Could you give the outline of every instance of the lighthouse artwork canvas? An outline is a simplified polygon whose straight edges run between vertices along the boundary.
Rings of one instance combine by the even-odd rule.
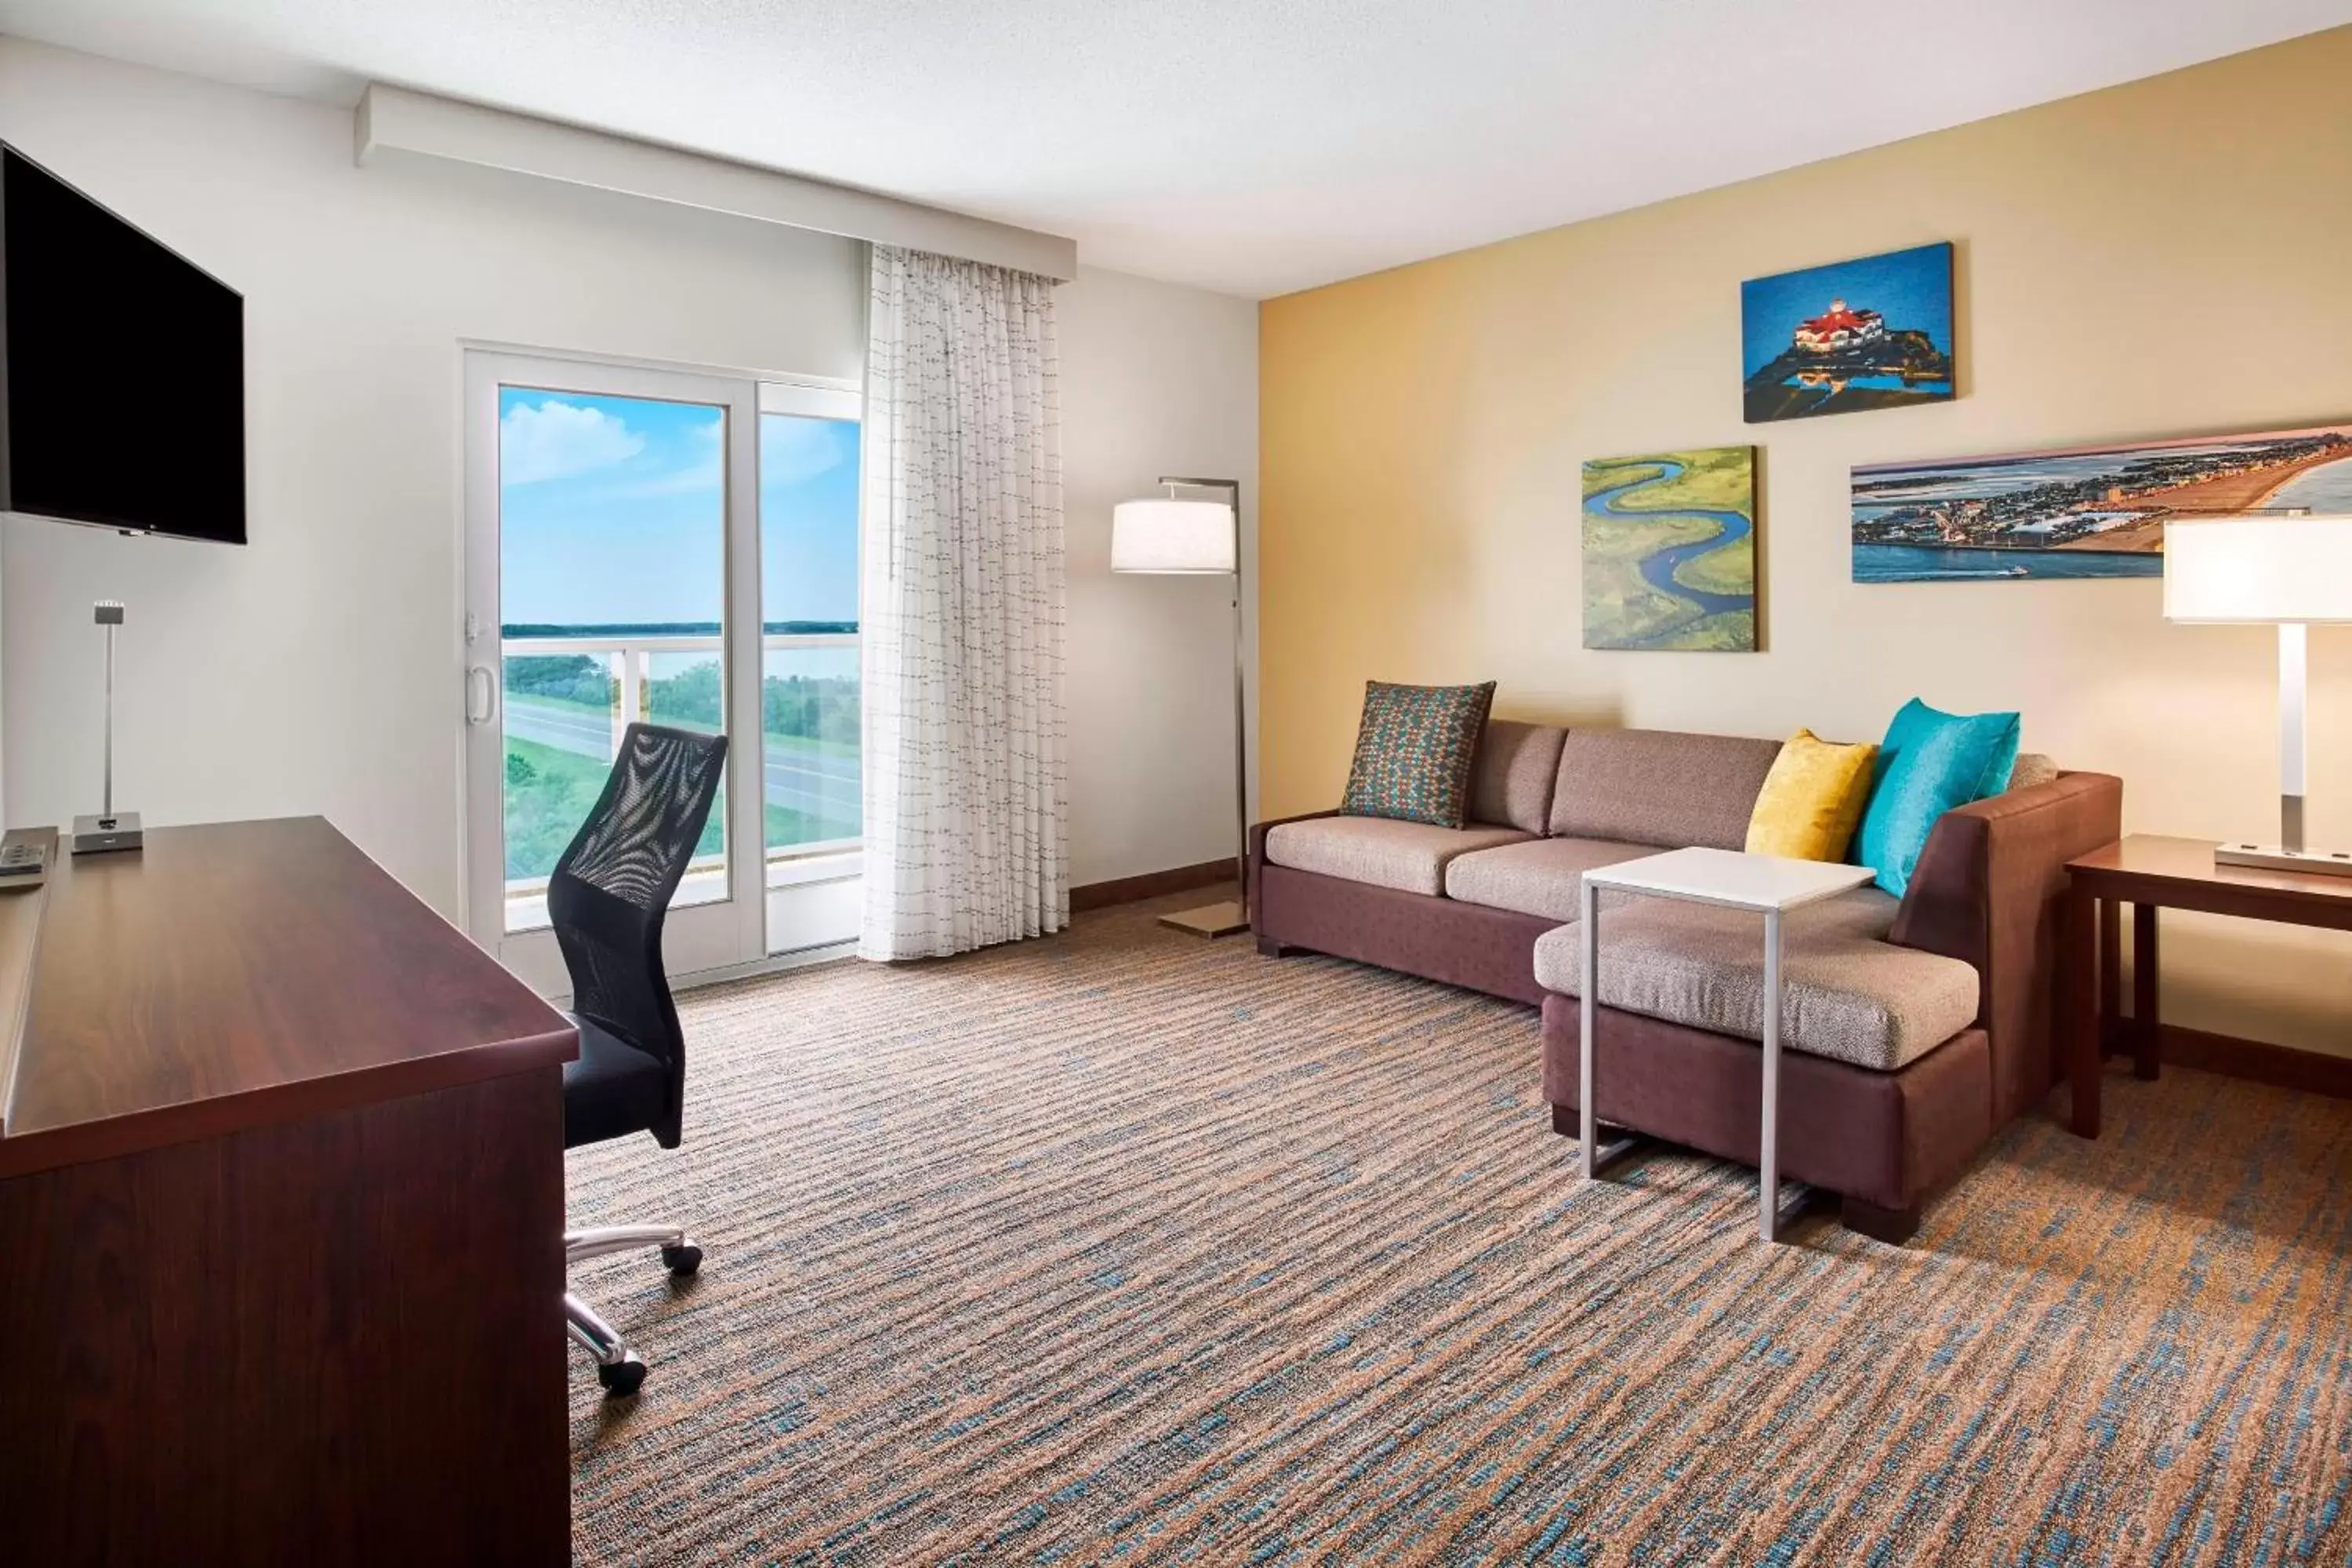
[[[1742,283],[1743,353],[1745,420],[1759,423],[1948,401],[1955,397],[1957,374],[1953,297],[1953,246],[1940,243],[1753,279]]]

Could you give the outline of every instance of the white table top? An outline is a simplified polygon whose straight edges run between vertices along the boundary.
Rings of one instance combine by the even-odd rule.
[[[1756,911],[1784,910],[1815,902],[1874,880],[1874,870],[1858,866],[1759,855],[1706,847],[1688,847],[1584,871],[1583,881],[1603,889],[1632,891]]]

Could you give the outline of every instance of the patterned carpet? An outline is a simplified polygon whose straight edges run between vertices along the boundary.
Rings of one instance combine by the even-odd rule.
[[[1755,1240],[1752,1173],[1684,1153],[1653,1153],[1612,1184],[1580,1192],[1537,1092],[1536,1027],[1527,1010],[1328,960],[1261,961],[1244,941],[1210,944],[1157,929],[1137,906],[1083,918],[1066,936],[922,967],[837,964],[687,997],[690,1101],[683,1150],[635,1141],[572,1155],[573,1222],[686,1217],[709,1251],[702,1278],[675,1292],[651,1263],[609,1259],[575,1275],[654,1364],[642,1397],[607,1406],[583,1357],[572,1358],[575,1546],[583,1563],[1307,1563],[2234,1564],[2346,1563],[2352,1540],[2352,1105],[2172,1069],[2158,1085],[2110,1079],[2106,1137],[2089,1145],[2042,1118],[2013,1126],[1900,1251],[1809,1221],[1790,1247]]]

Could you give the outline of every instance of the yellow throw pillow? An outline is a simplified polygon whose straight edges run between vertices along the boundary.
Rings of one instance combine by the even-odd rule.
[[[1830,862],[1843,861],[1870,795],[1875,745],[1865,743],[1842,745],[1822,742],[1808,730],[1801,730],[1785,743],[1769,770],[1751,816],[1745,846],[1747,852]]]

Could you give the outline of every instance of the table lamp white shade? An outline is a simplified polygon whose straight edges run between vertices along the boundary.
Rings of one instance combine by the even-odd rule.
[[[1179,574],[1232,574],[1237,567],[1234,508],[1223,501],[1154,498],[1120,502],[1114,508],[1111,569],[1118,573]]]
[[[2168,620],[2196,624],[2275,624],[2278,628],[2278,699],[2281,837],[2277,845],[2225,844],[2216,850],[2216,864],[2352,875],[2352,856],[2308,850],[2305,845],[2304,811],[2306,784],[2307,628],[2310,622],[2352,622],[2352,516],[2251,515],[2194,521],[2167,522],[2164,531],[2164,614]]]
[[[2195,623],[2282,623],[2352,622],[2352,516],[2251,516],[2199,521],[2167,522],[2164,532],[2164,614],[2168,620]]]

